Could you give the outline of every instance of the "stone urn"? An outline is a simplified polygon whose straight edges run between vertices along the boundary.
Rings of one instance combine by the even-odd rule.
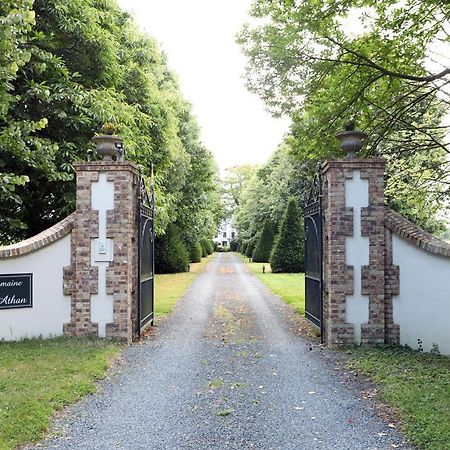
[[[96,144],[96,149],[97,153],[101,156],[103,161],[110,161],[115,156],[117,160],[119,150],[117,145],[118,143],[120,147],[123,143],[122,138],[116,135],[101,134],[101,135],[94,136],[91,140]]]
[[[346,130],[338,133],[334,136],[340,141],[340,149],[344,151],[347,155],[343,159],[352,159],[357,158],[357,154],[361,149],[363,147],[368,136],[366,133],[360,131],[354,130]]]

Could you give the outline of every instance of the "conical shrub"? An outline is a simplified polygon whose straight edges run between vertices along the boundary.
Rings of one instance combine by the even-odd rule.
[[[291,198],[288,203],[280,228],[279,234],[276,239],[270,261],[271,268],[272,272],[280,272],[295,273],[304,271],[304,235],[302,223],[295,199]]]
[[[197,263],[201,261],[202,255],[202,247],[200,243],[198,242],[194,242],[190,247],[190,261],[193,263]]]
[[[255,241],[253,238],[248,242],[245,255],[247,258],[251,258],[255,247]]]
[[[273,247],[274,239],[275,238],[273,228],[269,220],[265,220],[262,231],[252,255],[252,262],[269,262],[272,248]]]
[[[182,239],[180,230],[175,224],[170,224],[167,229],[165,235],[156,238],[155,245],[155,273],[171,273],[184,272],[188,270],[189,262],[189,253]]]
[[[200,243],[202,247],[202,257],[207,257],[210,253],[210,247],[207,239],[202,239],[201,238]]]

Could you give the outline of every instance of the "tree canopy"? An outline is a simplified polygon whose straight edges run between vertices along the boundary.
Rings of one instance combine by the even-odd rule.
[[[254,169],[252,177],[245,180],[239,193],[238,204],[234,216],[239,238],[242,242],[259,235],[263,228],[264,223],[267,219],[274,225],[274,229],[278,229],[290,197],[295,197],[299,207],[303,209],[303,203],[310,188],[310,175],[314,170],[309,161],[301,161],[291,156],[288,145],[281,145],[273,154],[267,163],[261,167]]]
[[[89,140],[107,122],[115,123],[126,144],[126,158],[138,164],[145,176],[149,176],[151,164],[155,166],[156,208],[156,234],[163,234],[169,223],[178,223],[186,242],[192,242],[194,234],[199,238],[212,236],[220,216],[221,207],[217,185],[217,170],[211,154],[200,142],[199,129],[188,103],[181,94],[174,74],[169,71],[165,56],[153,39],[140,31],[131,17],[120,9],[114,0],[33,0],[7,1],[0,4],[0,170],[0,242],[6,243],[31,236],[55,223],[73,210],[75,189],[73,163],[87,158],[92,145]]]
[[[332,0],[325,2],[310,0],[254,0],[251,10],[252,21],[245,26],[238,39],[248,59],[247,82],[250,90],[259,94],[274,114],[288,114],[292,119],[291,133],[286,142],[298,160],[318,161],[341,155],[333,137],[347,122],[356,120],[358,127],[368,132],[370,136],[364,155],[382,155],[388,159],[387,197],[389,204],[430,230],[436,229],[435,215],[445,204],[449,196],[449,124],[446,116],[450,99],[450,63],[445,54],[450,47],[450,4],[443,0]]]

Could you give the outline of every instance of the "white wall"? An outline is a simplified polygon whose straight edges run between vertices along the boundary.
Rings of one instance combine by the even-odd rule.
[[[400,266],[400,295],[393,297],[393,318],[395,323],[400,325],[400,344],[409,346],[418,349],[418,338],[422,341],[423,351],[431,351],[433,343],[437,344],[442,354],[450,354],[450,258],[429,253],[394,234],[393,239],[393,264]]]
[[[70,265],[70,233],[61,239],[36,251],[18,257],[8,258],[0,260],[0,273],[6,274],[11,273],[33,273],[33,308],[0,309],[0,339],[11,340],[35,337],[45,337],[61,335],[63,331],[63,323],[70,322],[70,310],[71,296],[63,296],[63,268]]]

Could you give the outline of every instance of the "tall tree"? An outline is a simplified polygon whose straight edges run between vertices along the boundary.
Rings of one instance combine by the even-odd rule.
[[[280,272],[295,273],[304,271],[304,236],[302,224],[295,199],[291,198],[288,203],[273,250],[270,260],[270,263],[272,272]]]
[[[274,153],[267,163],[260,168],[244,185],[240,193],[239,206],[236,211],[236,224],[240,241],[247,240],[261,232],[265,220],[269,220],[277,229],[281,221],[290,197],[295,197],[300,208],[303,208],[304,199],[307,195],[315,168],[309,161],[301,161],[292,157],[288,145],[281,145]]]
[[[270,222],[266,220],[264,223],[263,228],[260,235],[257,243],[252,255],[252,262],[269,262],[270,257],[275,237],[274,233],[273,228]]]
[[[114,122],[126,142],[126,157],[140,166],[145,176],[149,176],[152,163],[155,168],[156,200],[156,232],[163,235],[169,223],[179,220],[189,228],[201,224],[210,230],[217,219],[213,188],[215,176],[211,156],[200,144],[198,133],[186,132],[195,122],[190,113],[190,107],[181,95],[175,76],[169,71],[165,57],[154,40],[141,32],[128,14],[120,10],[114,0],[36,0],[31,11],[32,1],[3,1],[0,7],[0,34],[5,30],[1,45],[8,51],[0,56],[10,67],[11,77],[0,72],[0,165],[3,172],[0,176],[0,241],[6,242],[28,237],[52,225],[74,209],[74,179],[73,162],[85,160],[92,145],[89,141],[105,122]],[[199,202],[193,209],[192,218],[181,206],[191,190],[198,187]],[[15,26],[13,31],[7,30],[11,23]]]
[[[257,169],[257,167],[252,165],[246,165],[234,166],[226,169],[226,174],[222,182],[224,204],[228,216],[232,216],[239,205],[240,199],[240,195],[246,183],[252,176]]]
[[[254,21],[245,27],[239,39],[249,60],[247,76],[249,88],[260,95],[275,114],[288,114],[294,119],[288,144],[299,159],[317,161],[325,158],[340,156],[333,136],[350,120],[357,120],[359,127],[369,132],[370,138],[365,155],[385,155],[388,160],[388,199],[392,206],[403,205],[403,211],[433,229],[436,222],[425,219],[443,206],[450,193],[448,182],[448,124],[442,121],[450,100],[448,86],[450,75],[448,60],[441,56],[436,60],[443,62],[443,68],[433,61],[433,52],[450,47],[449,21],[450,7],[446,0],[382,0],[375,2],[368,0],[332,0],[323,4],[312,0],[293,1],[255,0],[251,12]],[[426,207],[426,213],[421,215],[411,206],[417,203]]]
[[[53,175],[54,167],[52,163],[53,150],[43,145],[33,148],[33,134],[46,126],[47,122],[43,117],[36,120],[11,120],[9,113],[10,108],[14,107],[16,100],[16,94],[13,85],[21,69],[30,61],[31,55],[25,44],[35,22],[35,13],[32,8],[33,0],[14,1],[6,0],[0,3],[0,172],[0,241],[10,236],[3,230],[17,230],[25,227],[22,221],[15,216],[14,212],[23,205],[23,200],[18,191],[20,187],[29,182],[29,177],[25,174],[16,171],[8,164],[11,158],[46,169]]]

